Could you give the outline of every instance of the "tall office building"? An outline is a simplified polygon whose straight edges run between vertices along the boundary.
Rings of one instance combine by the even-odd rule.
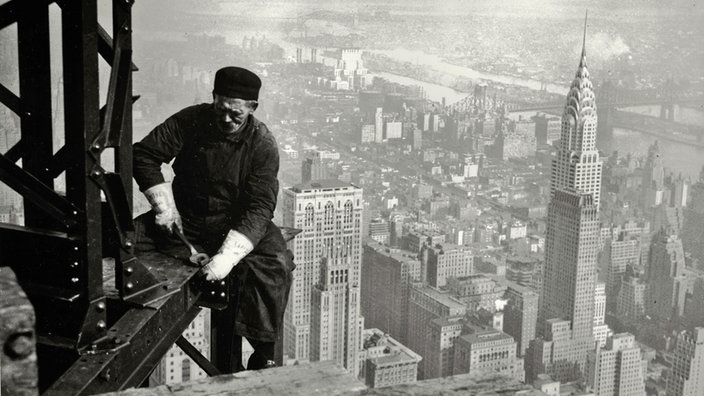
[[[683,314],[687,289],[686,283],[685,264],[683,246],[679,237],[661,228],[653,237],[647,273],[648,293],[646,312],[650,315],[661,320],[670,320]]]
[[[455,277],[464,277],[472,274],[474,269],[473,260],[473,252],[470,248],[447,243],[440,245],[433,245],[428,249],[427,272],[427,279],[429,284],[434,287],[442,287],[447,284],[448,278]]]
[[[360,312],[360,288],[358,283],[353,280],[352,275],[354,265],[349,247],[342,245],[334,247],[327,257],[323,258],[320,267],[320,281],[312,291],[310,360],[315,361],[322,361],[333,360],[345,368],[356,377],[359,373],[359,353],[362,348],[361,336],[364,325]]]
[[[453,348],[455,338],[461,333],[462,325],[461,319],[467,312],[466,305],[447,292],[419,283],[412,286],[410,292],[409,314],[408,321],[408,347],[422,356],[424,360],[419,363],[419,379],[427,379],[442,376],[443,368],[436,365],[439,363],[449,363],[449,357],[453,352],[447,350]],[[445,356],[447,360],[434,359],[433,356]],[[430,324],[436,319],[442,323]],[[451,375],[451,367],[447,373]],[[426,365],[429,369],[426,374]],[[435,338],[430,334],[436,334]],[[436,328],[437,332],[431,330]]]
[[[605,281],[606,290],[605,288],[606,299],[609,305],[613,306],[617,300],[619,287],[627,266],[630,265],[635,266],[639,264],[641,255],[641,242],[639,238],[635,237],[628,237],[625,232],[621,232],[616,239],[607,239],[603,249],[599,256],[600,266],[606,272]]]
[[[634,335],[627,333],[619,333],[609,338],[605,347],[597,346],[595,350],[591,351],[588,356],[586,383],[595,396],[640,396],[645,394],[645,374],[648,361],[643,359],[641,350],[636,343]]]
[[[532,289],[509,281],[505,296],[508,301],[504,309],[504,331],[515,339],[517,346],[517,355],[523,357],[530,341],[535,338],[536,327],[538,315],[538,294]]]
[[[688,206],[685,209],[685,215],[682,234],[681,235],[685,251],[691,254],[693,262],[693,266],[704,271],[704,245],[701,241],[701,236],[704,235],[704,166],[700,173],[699,179],[691,186],[689,194],[690,197]]]
[[[698,327],[692,332],[683,332],[678,335],[671,371],[668,376],[666,391],[667,396],[695,396],[704,394],[704,327]]]
[[[362,298],[361,303],[363,316],[367,327],[377,328],[403,343],[407,344],[409,294],[412,282],[420,280],[420,262],[417,258],[417,253],[386,247],[370,239],[365,240],[362,264],[361,291]]]
[[[630,320],[639,319],[645,315],[646,295],[647,285],[644,281],[641,274],[632,269],[634,267],[628,267],[626,272],[623,277],[619,289],[616,310],[617,315],[624,317]]]
[[[605,322],[606,306],[605,282],[596,282],[594,293],[594,320],[593,333],[595,341],[602,347],[606,346],[607,339],[612,335],[612,331]]]
[[[546,261],[538,329],[538,335],[543,337],[531,342],[531,357],[527,359],[527,372],[529,380],[541,373],[550,374],[553,378],[562,382],[573,380],[579,376],[584,367],[586,352],[593,347],[594,339],[593,331],[595,302],[596,263],[599,240],[599,224],[598,213],[591,194],[582,194],[558,190],[551,202],[548,217],[546,248]]]
[[[592,195],[594,204],[598,209],[600,201],[601,178],[603,165],[596,147],[597,119],[597,111],[593,87],[587,67],[586,60],[585,42],[583,42],[581,58],[576,75],[570,87],[561,121],[561,133],[556,156],[552,163],[551,182],[551,195],[554,199],[555,192],[562,189],[577,191]],[[586,20],[585,23],[585,35],[586,40]]]
[[[311,316],[311,298],[314,288],[320,281],[320,269],[321,257],[330,256],[333,248],[340,245],[345,246],[351,263],[348,278],[350,284],[360,285],[362,214],[363,203],[362,189],[336,180],[323,180],[305,183],[283,190],[283,226],[301,229],[301,233],[288,244],[293,253],[296,269],[284,320],[284,353],[291,359],[305,361],[310,358]]]
[[[600,243],[599,205],[602,163],[595,145],[597,120],[595,97],[586,64],[585,41],[577,72],[568,93],[562,119],[561,138],[553,165],[551,179],[551,200],[548,211],[546,243],[546,258],[539,314],[538,335],[542,337],[532,341],[526,363],[528,381],[532,381],[541,373],[548,373],[556,380],[564,382],[578,378],[585,369],[587,351],[592,349],[594,344],[594,308],[597,256]]]

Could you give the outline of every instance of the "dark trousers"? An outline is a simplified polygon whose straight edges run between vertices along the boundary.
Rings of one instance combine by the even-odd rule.
[[[245,370],[245,368],[242,363],[242,337],[234,332],[234,323],[232,319],[235,315],[237,306],[231,303],[226,309],[218,311],[216,310],[211,311],[211,360],[221,373],[233,373]],[[247,370],[255,370],[264,368],[268,361],[274,361],[275,355],[275,343],[253,339],[247,336],[247,340],[254,350],[247,363]]]

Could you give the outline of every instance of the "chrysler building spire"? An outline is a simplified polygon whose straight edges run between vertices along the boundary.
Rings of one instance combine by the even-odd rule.
[[[551,193],[561,189],[592,194],[596,206],[599,206],[602,163],[596,145],[597,109],[595,101],[595,95],[586,62],[586,40],[587,14],[585,19],[581,58],[574,78],[570,86],[567,96],[561,124],[561,135],[557,154],[553,162],[551,181]]]

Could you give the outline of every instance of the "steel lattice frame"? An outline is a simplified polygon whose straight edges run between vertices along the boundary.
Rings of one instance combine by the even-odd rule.
[[[53,154],[49,20],[49,0],[12,0],[0,6],[0,30],[17,22],[19,74],[19,97],[0,84],[0,102],[21,117],[21,140],[6,153],[0,153],[0,180],[24,196],[26,225],[22,227],[0,223],[0,263],[13,267],[36,310],[40,390],[47,393],[89,394],[122,389],[142,384],[168,348],[176,342],[210,374],[217,374],[217,370],[180,335],[201,309],[196,305],[200,287],[192,287],[195,270],[174,259],[159,257],[134,257],[133,250],[131,142],[132,137],[132,83],[131,14],[132,0],[112,0],[113,27],[112,38],[97,22],[97,0],[57,0],[61,12],[65,131],[65,145]],[[106,106],[100,110],[98,63],[100,55],[111,67]],[[103,257],[115,257],[116,295],[107,296],[103,286]],[[114,172],[105,171],[99,162],[105,148],[115,148]],[[64,196],[54,190],[54,178],[65,172],[67,190]]]

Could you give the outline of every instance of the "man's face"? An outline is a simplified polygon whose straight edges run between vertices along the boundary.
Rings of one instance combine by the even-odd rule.
[[[214,94],[213,95],[213,105],[216,116],[216,123],[219,129],[225,133],[231,133],[235,132],[243,125],[250,113],[254,112],[254,108],[245,100],[237,98],[231,98]]]

